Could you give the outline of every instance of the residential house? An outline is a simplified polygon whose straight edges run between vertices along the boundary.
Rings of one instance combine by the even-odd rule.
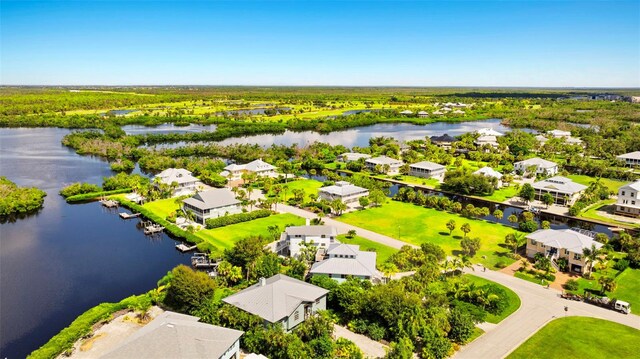
[[[486,135],[482,135],[477,138],[474,142],[475,146],[481,147],[484,145],[488,145],[492,147],[497,148],[499,145],[497,141],[497,137],[496,136]]]
[[[441,115],[445,114],[441,111],[438,110],[431,113],[434,115]]]
[[[284,330],[288,332],[303,322],[318,311],[326,309],[327,290],[282,274],[278,274],[267,279],[261,277],[258,283],[223,299],[222,301],[245,311],[263,318],[266,324],[281,324]]]
[[[215,188],[206,191],[200,192],[190,198],[184,199],[182,207],[185,212],[189,211],[194,214],[197,221],[204,224],[207,219],[220,217],[229,214],[234,214],[242,212],[241,202],[237,199],[232,191],[226,188]]]
[[[563,138],[571,137],[571,133],[572,132],[559,130],[555,129],[557,130],[548,131],[548,135],[549,134],[555,138]]]
[[[370,195],[368,189],[357,186],[345,181],[338,181],[333,185],[320,188],[318,193],[320,198],[325,200],[332,201],[337,199],[341,200],[345,204],[356,202],[358,202],[359,198]]]
[[[287,227],[281,235],[280,240],[276,247],[276,252],[283,255],[298,258],[304,246],[309,245],[316,247],[317,249],[328,248],[330,244],[335,243],[338,234],[335,227],[324,225],[310,225],[308,218],[305,226],[293,226]]]
[[[501,133],[497,131],[496,131],[492,128],[483,128],[476,131],[475,132],[481,136],[495,136],[497,137],[505,135]]]
[[[535,167],[535,175],[546,175],[550,176],[554,175],[558,173],[558,165],[554,162],[535,157],[536,158],[532,158],[514,163],[514,169],[519,172],[526,173],[530,168]]]
[[[640,180],[626,185],[619,188],[618,193],[618,198],[615,207],[615,213],[621,215],[632,217],[640,217]]]
[[[254,173],[259,176],[267,176],[272,177],[276,175],[275,171],[276,167],[266,162],[265,163],[262,159],[258,159],[248,163],[240,165],[234,164],[229,165],[224,168],[226,172],[222,172],[221,175],[226,177],[229,176],[233,179],[237,180],[241,178],[243,173],[249,172],[250,173]]]
[[[473,174],[486,176],[484,177],[496,178],[497,180],[496,188],[500,188],[503,185],[501,180],[503,176],[501,173],[495,170],[490,167],[484,167],[474,172],[473,173]]]
[[[464,115],[465,113],[465,111],[459,110],[455,110],[451,113],[456,114],[460,114]]]
[[[423,161],[409,165],[409,175],[417,177],[428,178],[436,178],[441,179],[444,175],[446,168],[445,166],[433,162],[427,161]]]
[[[405,111],[401,111],[400,114],[403,115],[410,116],[408,115],[413,115],[413,112],[409,110],[403,110]]]
[[[526,236],[527,240],[526,249],[526,256],[533,259],[537,253],[541,253],[546,257],[550,258],[555,266],[559,258],[565,258],[568,262],[570,271],[582,274],[588,271],[587,262],[582,249],[587,248],[591,249],[594,244],[596,248],[600,248],[604,245],[596,241],[591,237],[573,230],[569,229],[556,230],[552,229],[541,229]]]
[[[369,170],[373,172],[377,172],[376,166],[379,165],[381,170],[386,174],[391,175],[398,174],[400,170],[400,167],[405,164],[400,160],[399,160],[385,156],[379,156],[371,158],[365,160],[365,165]]]
[[[453,142],[456,142],[456,138],[447,134],[445,134],[441,136],[432,136],[430,137],[430,141],[434,144],[445,149],[450,149],[452,146]]]
[[[532,186],[535,190],[535,200],[542,200],[543,196],[547,193],[551,194],[554,199],[554,203],[564,205],[571,205],[587,187],[587,186],[574,182],[568,178],[560,176],[557,176],[533,183]]]
[[[616,158],[623,161],[629,166],[640,166],[640,151],[634,151],[636,152],[627,153],[622,155],[616,156]]]
[[[544,145],[548,140],[548,138],[544,136],[539,134],[540,135],[536,135],[535,138],[541,145]]]
[[[429,117],[428,116],[429,114],[425,111],[419,111],[418,113],[418,117],[423,118]]]
[[[569,136],[570,137],[565,137],[565,142],[568,144],[573,145],[577,145],[584,146],[584,144],[582,140],[578,138]]]
[[[240,359],[240,349],[239,340],[244,332],[236,330],[199,322],[198,317],[167,311],[159,315],[146,325],[123,340],[117,342],[117,347],[103,355],[102,359],[156,358],[192,358]]]
[[[376,252],[366,251],[360,251],[359,246],[339,243],[333,243],[327,248],[322,260],[313,264],[309,272],[312,275],[326,275],[339,282],[345,281],[347,277],[352,277],[377,282],[381,280],[383,276],[376,268]]]
[[[339,156],[339,159],[344,162],[352,162],[357,161],[361,159],[365,159],[371,158],[371,155],[367,154],[351,152],[347,152],[349,153],[344,153]]]
[[[177,196],[189,195],[195,193],[201,184],[200,180],[193,176],[191,172],[185,169],[179,168],[168,168],[154,177],[154,181],[158,181],[171,187],[175,186],[172,191],[172,196],[176,197]]]

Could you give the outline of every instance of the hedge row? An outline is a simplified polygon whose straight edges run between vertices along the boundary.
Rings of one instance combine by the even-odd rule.
[[[104,191],[87,193],[70,196],[65,199],[69,203],[75,202],[79,202],[91,200],[104,196],[119,194],[130,193],[132,190],[129,188],[125,189],[120,189],[108,191]]]
[[[231,215],[227,215],[222,217],[214,218],[206,220],[206,225],[207,229],[222,227],[229,225],[234,224],[250,221],[259,218],[269,217],[272,213],[272,211],[267,209],[262,210],[257,210],[252,212],[242,213]]]
[[[102,303],[88,310],[75,319],[69,326],[65,328],[53,337],[45,344],[33,352],[26,358],[31,359],[46,359],[55,358],[67,350],[71,349],[76,341],[91,333],[93,325],[101,321],[108,320],[111,318],[112,314],[120,310],[127,309],[133,309],[139,306],[138,303],[149,302],[151,298],[146,294],[128,297],[117,303]]]

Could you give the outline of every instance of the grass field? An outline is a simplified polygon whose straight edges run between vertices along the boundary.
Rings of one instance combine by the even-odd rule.
[[[627,182],[605,178],[601,178],[599,181],[608,187],[610,191],[617,193],[619,188],[629,182]],[[575,182],[588,186],[597,179],[594,177],[583,175],[568,175],[567,178],[569,178]]]
[[[281,184],[281,186],[285,186],[288,188],[284,192],[284,188],[280,195],[281,201],[285,201],[293,197],[293,189],[302,189],[305,193],[305,202],[308,201],[309,195],[313,194],[317,195],[319,188],[323,186],[322,182],[316,180],[308,179],[297,179],[299,180],[294,180],[285,184]],[[267,196],[272,197],[276,195],[271,190]]]
[[[640,269],[628,268],[616,278],[618,285],[615,291],[611,295],[612,297],[617,298],[630,303],[633,312],[637,314],[640,313]]]
[[[164,218],[176,210],[180,209],[180,205],[181,201],[177,200],[177,198],[170,198],[168,199],[158,200],[151,202],[146,203],[142,206],[152,211],[160,216]]]
[[[376,262],[378,267],[387,260],[390,256],[398,251],[397,249],[390,247],[384,245],[367,239],[356,235],[352,238],[347,238],[344,234],[338,236],[338,240],[342,243],[348,244],[359,245],[360,246],[360,250],[365,251],[373,250],[377,253]]]
[[[434,189],[440,188],[440,183],[437,179],[433,178],[423,178],[412,176],[406,175],[402,175],[400,181],[408,183],[422,185]],[[377,176],[383,178],[392,178],[396,176]]]
[[[503,202],[510,198],[515,197],[518,193],[518,189],[514,186],[510,186],[508,187],[502,188],[495,190],[493,194],[489,196],[475,196],[486,200],[490,200],[498,202]]]
[[[640,224],[623,221],[618,220],[600,215],[597,211],[605,211],[610,212],[613,210],[613,205],[616,201],[616,199],[608,199],[603,201],[600,201],[590,206],[585,210],[581,213],[580,213],[578,217],[593,219],[617,225],[622,225],[639,228]],[[611,211],[608,211],[609,208]]]
[[[398,239],[416,245],[427,242],[439,245],[449,254],[458,254],[463,233],[460,229],[461,224],[470,223],[471,230],[468,236],[481,238],[481,248],[472,261],[481,263],[492,268],[499,260],[509,264],[515,262],[507,256],[508,250],[498,245],[503,243],[506,235],[513,232],[513,228],[481,220],[465,218],[456,214],[425,208],[411,204],[394,201],[389,201],[380,207],[345,214],[336,219],[341,221]],[[450,237],[446,224],[449,220],[454,220],[457,226]]]
[[[601,358],[640,358],[640,353],[638,349],[640,334],[639,330],[616,323],[600,319],[581,317],[567,317],[553,320],[544,327],[507,357],[511,359],[518,359],[543,358],[547,359],[586,358],[594,359]]]
[[[284,214],[279,214],[257,219],[247,222],[240,223],[218,228],[198,231],[197,235],[201,236],[204,240],[221,250],[233,247],[234,244],[240,240],[252,236],[260,236],[269,237],[268,226],[278,225],[282,231],[287,224],[302,225],[306,222],[303,218],[288,213]]]
[[[487,280],[483,278],[468,274],[463,277],[467,279],[472,283],[478,286],[489,284],[495,285],[503,289],[507,294],[508,299],[509,303],[508,307],[502,313],[498,315],[490,314],[487,315],[486,320],[487,322],[497,324],[520,308],[521,303],[520,299],[517,294],[508,288],[502,285],[492,281]]]

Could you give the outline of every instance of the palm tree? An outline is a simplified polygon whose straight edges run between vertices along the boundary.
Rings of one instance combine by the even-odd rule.
[[[583,248],[583,255],[588,264],[588,272],[591,273],[593,266],[595,262],[598,258],[600,251],[593,243],[591,248]]]
[[[470,227],[469,223],[465,223],[459,228],[464,232],[464,236],[466,239],[467,234],[471,231],[471,227]]]
[[[449,220],[446,224],[447,230],[448,228],[451,236],[453,230],[455,230],[456,226],[456,222],[452,219],[453,220]]]
[[[614,278],[606,276],[601,276],[598,280],[598,282],[601,286],[601,292],[603,295],[607,292],[612,292],[616,289],[617,285]]]
[[[545,272],[545,275],[548,275],[551,269],[551,260],[547,257],[541,257],[537,262],[537,267]]]

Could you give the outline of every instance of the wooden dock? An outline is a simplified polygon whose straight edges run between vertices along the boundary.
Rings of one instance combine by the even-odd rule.
[[[131,214],[124,212],[120,212],[119,215],[122,219],[130,219],[139,217],[142,214],[138,213]]]
[[[191,259],[192,266],[197,269],[217,269],[218,265],[221,261],[209,258],[206,253],[195,253]]]
[[[152,223],[144,226],[144,231],[143,229],[144,234],[149,235],[150,235],[162,232],[164,229],[164,227],[154,223]]]
[[[184,252],[188,252],[196,249],[198,245],[194,245],[190,247],[182,243],[176,245],[176,249],[184,253]]]
[[[113,200],[105,199],[101,199],[99,202],[104,206],[108,208],[112,208],[120,206],[119,205],[119,203],[117,201]]]

